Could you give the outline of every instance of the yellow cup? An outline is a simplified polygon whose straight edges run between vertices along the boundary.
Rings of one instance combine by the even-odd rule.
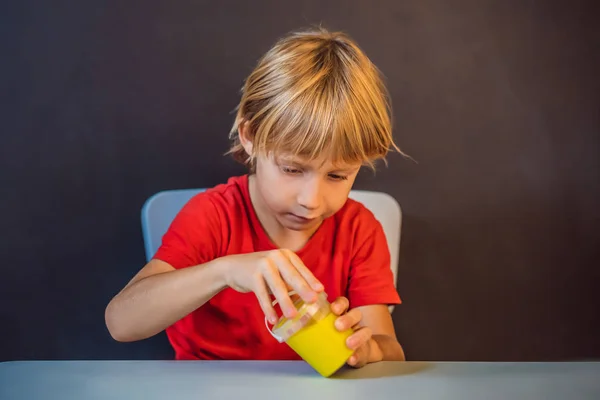
[[[265,324],[273,337],[281,343],[284,342],[288,345],[323,377],[329,377],[344,365],[353,352],[346,344],[347,339],[353,332],[352,328],[342,332],[335,328],[334,323],[337,317],[331,310],[330,304],[325,293],[319,293],[316,303],[306,303],[301,299],[296,300],[294,305],[298,311],[297,315],[292,319],[281,317],[271,330],[265,317]],[[291,296],[296,292],[290,292]],[[274,300],[273,305],[278,303]]]

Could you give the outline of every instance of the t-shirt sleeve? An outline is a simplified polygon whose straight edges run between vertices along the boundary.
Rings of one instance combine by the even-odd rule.
[[[392,271],[390,254],[385,235],[381,224],[373,217],[373,221],[368,221],[364,229],[359,229],[356,251],[353,256],[350,269],[348,296],[351,308],[374,304],[393,305],[400,304],[401,300],[394,284],[394,279]]]
[[[217,208],[206,193],[200,193],[187,202],[173,220],[167,231],[163,236],[161,245],[153,258],[161,260],[168,263],[177,269],[203,264],[218,257],[221,238],[221,225]]]

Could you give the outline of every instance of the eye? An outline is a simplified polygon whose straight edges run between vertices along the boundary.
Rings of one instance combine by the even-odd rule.
[[[300,174],[302,172],[300,169],[292,167],[286,166],[282,166],[281,168],[284,173],[294,175]]]
[[[334,174],[329,174],[329,177],[334,180],[339,181],[347,180],[348,178],[348,177],[344,175]]]

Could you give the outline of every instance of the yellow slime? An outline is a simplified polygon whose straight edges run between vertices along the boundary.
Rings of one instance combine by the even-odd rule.
[[[329,377],[340,368],[344,365],[353,352],[346,344],[346,339],[353,333],[352,329],[342,332],[338,331],[334,325],[337,316],[330,312],[326,317],[318,321],[312,321],[289,338],[285,342],[297,353],[320,374],[325,377]]]

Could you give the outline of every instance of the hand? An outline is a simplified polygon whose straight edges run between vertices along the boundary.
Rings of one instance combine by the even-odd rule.
[[[273,307],[269,294],[273,294],[277,300],[284,315],[289,318],[295,317],[297,311],[288,293],[290,290],[294,290],[305,302],[314,302],[317,298],[317,293],[324,290],[323,286],[295,253],[286,249],[278,249],[278,250],[226,256],[225,280],[228,286],[241,293],[254,292],[265,315],[271,323],[276,323],[277,315]]]
[[[344,331],[351,328],[355,330],[353,334],[347,338],[346,345],[354,351],[353,355],[348,359],[347,364],[353,367],[358,368],[362,367],[370,362],[374,362],[372,354],[372,347],[373,343],[372,336],[372,332],[370,328],[365,326],[360,326],[362,315],[360,309],[353,309],[347,312],[349,305],[348,299],[344,297],[340,297],[331,304],[332,312],[339,316],[335,322],[335,327],[340,331]]]

